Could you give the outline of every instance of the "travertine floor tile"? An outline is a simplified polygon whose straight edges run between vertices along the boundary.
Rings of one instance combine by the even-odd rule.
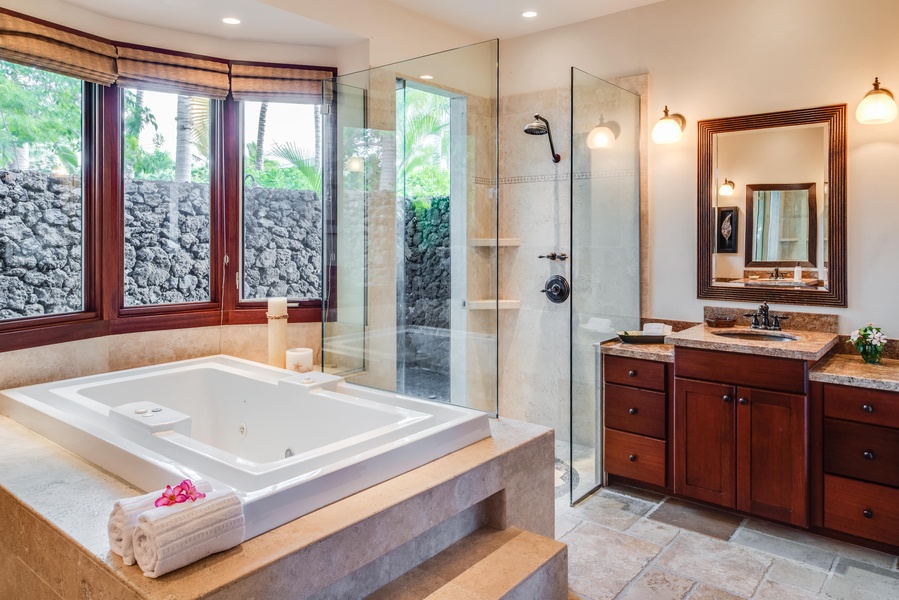
[[[896,557],[885,553],[813,534],[808,532],[790,528],[768,522],[755,519],[749,519],[744,528],[804,544],[842,556],[885,568],[891,568],[895,563]]]
[[[810,567],[804,564],[782,559],[776,559],[773,566],[769,572],[768,579],[775,582],[782,583],[807,591],[817,593],[820,591],[827,577],[828,570],[821,570]]]
[[[693,533],[683,532],[666,549],[655,565],[740,596],[750,597],[755,591],[772,562],[772,558],[759,552]]]
[[[818,594],[810,592],[769,580],[764,583],[759,592],[754,598],[758,600],[815,600],[821,598]]]
[[[862,562],[850,559],[840,558],[831,577],[826,582],[823,590],[827,597],[836,600],[894,600],[899,597],[899,572],[881,568]]]
[[[667,572],[656,569],[650,569],[627,588],[625,592],[618,597],[622,599],[636,600],[682,600],[694,585],[695,581]]]
[[[625,531],[627,534],[632,535],[661,546],[665,546],[673,540],[681,530],[678,528],[646,518],[641,518]]]
[[[836,558],[836,554],[814,547],[802,544],[786,539],[765,534],[743,528],[729,541],[733,543],[752,548],[806,564],[826,571],[830,569]]]
[[[555,538],[559,539],[571,531],[582,522],[582,520],[567,512],[560,515],[558,515],[555,521]]]
[[[664,523],[724,540],[729,539],[742,521],[741,517],[728,513],[675,499],[668,499],[651,514],[649,518]]]
[[[745,600],[744,597],[735,595],[725,591],[703,584],[698,587],[689,598],[689,600]]]
[[[667,496],[653,492],[618,484],[612,484],[602,489],[606,491],[613,493],[643,500],[649,502],[658,503],[664,500]]]
[[[559,540],[569,545],[569,588],[575,592],[593,600],[612,599],[657,555],[661,547],[591,523],[586,522]]]
[[[645,501],[616,494],[599,492],[571,510],[570,514],[578,518],[583,519],[621,531],[625,530],[651,509],[655,505]]]

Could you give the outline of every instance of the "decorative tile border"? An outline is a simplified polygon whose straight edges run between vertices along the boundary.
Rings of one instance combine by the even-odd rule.
[[[527,183],[535,183],[565,181],[572,179],[571,173],[560,173],[556,174],[546,175],[503,177],[498,180],[501,185]],[[636,170],[613,170],[609,171],[583,172],[574,173],[573,180],[584,180],[606,178],[633,177],[637,175]]]

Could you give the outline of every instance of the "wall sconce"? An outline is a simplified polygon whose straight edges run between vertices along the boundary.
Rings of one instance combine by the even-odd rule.
[[[732,196],[735,190],[735,186],[734,182],[729,180],[725,178],[724,183],[719,187],[718,192],[718,196]]]
[[[651,136],[654,143],[661,144],[667,144],[679,142],[686,124],[685,118],[679,114],[669,114],[669,109],[665,105],[663,117],[654,125]]]
[[[617,128],[616,123],[605,123],[601,115],[599,124],[592,129],[588,134],[586,141],[588,148],[593,149],[612,148],[618,136],[613,127]]]
[[[856,119],[863,124],[882,124],[892,122],[896,117],[898,112],[897,105],[892,93],[888,90],[880,87],[879,78],[875,77],[872,90],[870,90],[859,104],[856,111]]]
[[[347,159],[346,163],[346,167],[347,171],[352,172],[362,172],[364,169],[364,159],[359,156],[352,156]]]

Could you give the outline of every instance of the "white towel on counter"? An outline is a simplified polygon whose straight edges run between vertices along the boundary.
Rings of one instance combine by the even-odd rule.
[[[207,493],[205,499],[155,508],[140,515],[134,531],[133,547],[136,561],[147,577],[155,578],[218,552],[232,548],[243,541],[245,533],[245,523],[242,502],[235,492],[230,490],[221,490]]]
[[[120,499],[115,502],[108,521],[108,534],[111,551],[122,557],[124,564],[129,565],[135,564],[135,559],[133,545],[133,533],[139,517],[143,512],[155,509],[155,501],[162,495],[162,490],[138,496]],[[211,483],[204,481],[199,481],[195,485],[198,491],[205,493],[212,492]]]

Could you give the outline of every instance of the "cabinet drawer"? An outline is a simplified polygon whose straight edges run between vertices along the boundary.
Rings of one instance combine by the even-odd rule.
[[[607,382],[661,391],[665,391],[666,387],[665,376],[665,363],[607,355],[603,359],[604,370],[603,379]]]
[[[605,449],[604,458],[605,470],[609,473],[660,486],[666,486],[666,442],[651,438],[610,429],[605,429]]]
[[[746,354],[723,351],[675,347],[675,377],[720,382],[726,382],[733,385],[767,389],[802,394],[806,394],[808,365],[805,361],[769,356]]]
[[[899,463],[896,459],[899,455],[899,430],[883,427],[825,418],[824,423],[824,470],[829,473],[899,487]]]
[[[824,414],[828,417],[899,428],[899,394],[892,392],[837,385],[824,385]]]
[[[830,475],[824,475],[824,527],[893,545],[899,545],[899,490],[874,484],[856,481]]]
[[[666,438],[666,393],[651,391],[611,384],[606,384],[605,389],[604,401],[605,413],[605,426],[611,428],[662,439]]]

